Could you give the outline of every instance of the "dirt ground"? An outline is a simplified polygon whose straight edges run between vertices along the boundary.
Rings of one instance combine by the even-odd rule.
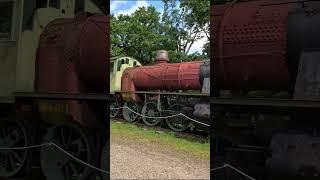
[[[156,143],[142,143],[132,139],[127,139],[120,137],[113,137],[111,134],[111,148],[110,146],[111,162],[111,180],[120,179],[190,179],[209,179],[210,175],[209,168],[210,170],[210,161],[206,160],[184,153],[171,150]]]

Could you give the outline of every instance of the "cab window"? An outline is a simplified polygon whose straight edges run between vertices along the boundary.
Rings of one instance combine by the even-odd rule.
[[[110,77],[112,80],[114,67],[114,62],[110,62]]]

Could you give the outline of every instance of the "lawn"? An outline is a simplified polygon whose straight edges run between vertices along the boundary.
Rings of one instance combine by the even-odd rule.
[[[186,138],[178,138],[171,132],[160,132],[155,129],[151,129],[141,128],[131,124],[127,123],[122,123],[111,121],[111,136],[115,137],[119,137],[129,139],[133,139],[140,142],[145,143],[157,143],[167,147],[173,150],[183,153],[188,153],[203,159],[210,159],[210,147],[209,140],[203,143],[201,142]]]

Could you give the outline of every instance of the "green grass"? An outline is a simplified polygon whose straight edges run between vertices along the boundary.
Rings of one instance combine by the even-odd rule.
[[[168,148],[176,151],[180,153],[188,153],[203,159],[210,160],[210,144],[208,142],[202,143],[201,142],[185,138],[179,138],[175,137],[174,133],[166,132],[157,133],[158,131],[154,129],[146,129],[135,126],[131,124],[125,123],[117,123],[111,120],[111,136],[115,137],[119,137],[125,139],[133,139],[142,143],[157,143]]]

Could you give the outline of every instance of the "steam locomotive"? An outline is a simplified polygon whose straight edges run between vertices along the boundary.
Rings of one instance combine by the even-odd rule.
[[[125,120],[132,122],[137,121],[140,117],[144,123],[149,126],[156,126],[165,122],[168,127],[174,131],[185,131],[191,128],[196,128],[208,131],[210,107],[207,97],[209,96],[210,88],[210,63],[208,60],[202,61],[196,61],[176,63],[169,63],[169,60],[167,51],[159,50],[155,59],[155,65],[143,66],[135,59],[128,57],[115,58],[111,63],[110,80],[110,92],[112,95],[110,115],[111,118],[118,117],[121,113]],[[184,116],[172,116],[181,113],[189,117],[199,120],[200,123],[192,121]],[[126,108],[118,109],[122,106]]]
[[[319,179],[320,167],[320,127],[318,118],[320,110],[319,78],[320,40],[320,2],[308,0],[257,0],[241,1],[213,0],[211,6],[211,50],[212,60],[211,64],[213,85],[211,91],[213,97],[211,103],[213,118],[211,141],[212,160],[211,169],[229,164],[255,179]],[[212,171],[212,179],[249,179],[242,174],[229,168]]]
[[[0,108],[0,148],[26,147],[43,144],[37,148],[0,150],[0,179],[16,177],[39,179],[39,177],[30,177],[31,173],[37,171],[37,174],[44,175],[46,180],[61,179],[75,179],[79,180],[95,179],[99,172],[82,164],[61,151],[58,147],[62,148],[74,157],[99,168],[104,144],[107,143],[108,123],[104,121],[107,107],[107,99],[105,94],[108,84],[107,74],[108,64],[109,33],[107,27],[109,27],[107,1],[93,0],[88,1],[80,0],[71,1],[61,0],[25,0],[13,1],[0,1],[0,45]],[[104,161],[108,161],[109,154],[105,154]],[[49,146],[48,143],[53,143],[58,146]],[[108,166],[104,167],[108,172]]]

